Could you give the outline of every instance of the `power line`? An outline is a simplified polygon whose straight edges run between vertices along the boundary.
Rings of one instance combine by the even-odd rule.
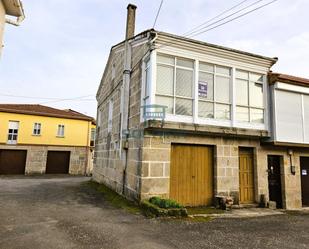
[[[195,31],[190,32],[185,36],[189,37],[193,37],[191,36],[198,32],[206,28],[213,26],[215,24],[227,19],[228,18],[237,14],[257,4],[265,0],[259,0],[257,1],[256,1],[247,6],[236,11],[218,20],[207,25],[206,26],[202,25],[204,27],[201,27],[195,30]]]
[[[53,103],[67,101],[78,101],[76,100],[81,101],[95,101],[95,99],[92,100],[86,99],[83,98],[94,96],[92,95],[84,95],[86,96],[81,96],[73,98],[61,99],[48,101],[46,102],[42,102],[38,104],[44,104]]]
[[[196,30],[195,33],[188,37],[187,38],[195,37],[196,36],[214,29],[224,25],[230,22],[240,18],[253,12],[257,10],[267,6],[279,0],[274,0],[272,1],[267,3],[260,6],[256,8],[246,12],[233,18],[228,20],[213,27],[212,28],[213,24],[223,21],[223,20],[227,18],[223,18],[213,23],[208,25],[202,29],[201,28],[201,31],[196,33]],[[157,49],[170,45],[175,45],[179,43],[171,42],[166,42],[157,47]],[[264,0],[260,0],[242,9],[243,10],[259,2],[263,1]],[[229,17],[230,17],[235,14],[234,12],[234,14],[230,14]],[[206,27],[212,27],[204,30],[203,29],[208,28]],[[237,12],[239,12],[238,10]]]
[[[212,21],[234,9],[246,2],[250,0],[244,0],[239,3],[224,11],[210,19],[195,27],[188,31],[183,34],[182,35],[182,36],[186,36],[192,32],[193,32],[197,29]]]
[[[158,10],[156,16],[153,26],[153,29],[155,27],[159,14],[161,10],[162,5],[164,0],[161,0],[161,2]]]
[[[227,21],[210,28],[195,34],[192,36],[189,37],[193,37],[209,31],[221,26],[235,20],[247,15],[253,12],[269,5],[279,0],[274,0],[272,1],[267,3],[260,6],[256,8],[246,12]]]

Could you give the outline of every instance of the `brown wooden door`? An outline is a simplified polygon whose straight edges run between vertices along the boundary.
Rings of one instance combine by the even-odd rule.
[[[171,152],[171,161],[170,184],[170,198],[186,206],[202,206],[211,205],[213,200],[213,150],[211,147],[194,145],[181,145],[173,144]]]
[[[269,193],[269,197],[270,201],[275,201],[276,203],[276,207],[278,208],[282,208],[282,201],[281,182],[281,173],[280,168],[281,162],[281,156],[268,156],[268,179]]]
[[[70,156],[70,152],[66,151],[48,151],[47,162],[46,169],[46,173],[49,174],[68,174],[69,172]]]
[[[0,150],[0,174],[24,174],[25,172],[26,159],[27,151],[25,150]]]
[[[239,148],[239,182],[240,190],[239,199],[240,203],[245,204],[247,204],[254,203],[254,180],[253,159],[253,153],[252,149],[243,148]]]
[[[305,206],[309,206],[309,157],[301,157],[300,159],[301,177],[301,181],[302,199],[302,205]]]

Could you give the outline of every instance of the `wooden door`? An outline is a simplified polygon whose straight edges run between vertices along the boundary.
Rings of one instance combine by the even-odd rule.
[[[68,151],[48,151],[47,160],[46,170],[46,174],[68,174],[69,172],[70,156],[70,152]]]
[[[254,203],[254,179],[253,158],[253,149],[241,148],[239,150],[239,184],[240,188],[239,197],[239,202],[243,204],[247,204]]]
[[[23,174],[25,173],[25,169],[27,152],[26,150],[0,150],[0,174]]]
[[[268,156],[268,177],[269,197],[270,201],[275,201],[276,203],[276,207],[278,208],[282,208],[282,200],[281,181],[281,173],[280,169],[281,161],[281,156]]]
[[[302,205],[305,206],[309,206],[309,157],[301,157],[300,159],[301,173],[301,181],[302,199]]]
[[[171,151],[171,161],[170,184],[170,198],[186,206],[202,206],[211,205],[213,200],[213,150],[211,147],[195,145],[183,145],[173,144]]]

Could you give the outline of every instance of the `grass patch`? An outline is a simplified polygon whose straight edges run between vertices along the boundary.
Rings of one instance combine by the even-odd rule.
[[[104,199],[108,201],[111,205],[117,208],[121,208],[126,210],[131,213],[135,214],[142,213],[138,204],[128,200],[114,191],[102,184],[92,181],[90,181],[85,183],[85,185],[95,190],[103,195]]]
[[[213,207],[187,207],[188,215],[192,215],[205,214],[220,214],[224,213],[224,210],[220,209],[217,209]]]

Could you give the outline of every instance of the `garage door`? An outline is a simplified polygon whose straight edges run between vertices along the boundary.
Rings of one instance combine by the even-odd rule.
[[[70,153],[71,152],[63,151],[48,151],[47,159],[46,172],[48,174],[67,174],[69,173]]]
[[[302,202],[303,206],[309,206],[309,157],[302,157],[300,158],[301,174],[301,180],[302,198]]]
[[[24,174],[25,172],[26,159],[27,151],[25,150],[0,150],[0,174]]]
[[[193,145],[178,145],[172,145],[171,156],[170,188],[170,198],[186,206],[204,206],[211,205],[213,200],[213,151],[212,147]]]

